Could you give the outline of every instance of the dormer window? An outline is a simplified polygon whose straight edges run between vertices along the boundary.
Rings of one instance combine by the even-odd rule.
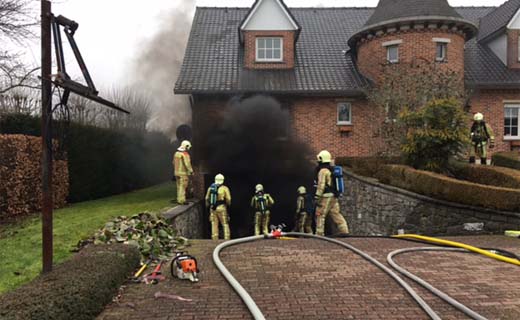
[[[383,43],[382,46],[386,48],[386,52],[387,56],[386,58],[387,62],[392,63],[398,63],[399,61],[399,46],[402,42],[402,40],[391,40],[393,41],[388,41]]]
[[[257,37],[256,40],[256,62],[283,62],[283,37]]]

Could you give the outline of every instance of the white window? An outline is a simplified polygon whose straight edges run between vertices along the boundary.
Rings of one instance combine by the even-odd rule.
[[[263,62],[279,62],[283,61],[283,38],[279,37],[260,37],[256,39],[256,61]]]
[[[340,125],[350,125],[352,124],[351,111],[351,104],[347,102],[342,102],[344,103],[339,103],[337,107],[337,124]]]
[[[397,45],[388,45],[390,46],[386,46],[387,52],[387,61],[391,63],[398,63],[399,61],[399,46]]]
[[[438,62],[445,62],[447,57],[447,43],[441,42],[437,42],[436,45],[436,56],[435,60]]]
[[[510,104],[512,105],[505,105],[504,120],[504,136],[507,138],[520,138],[519,131],[519,120],[520,108],[520,104],[516,105]]]

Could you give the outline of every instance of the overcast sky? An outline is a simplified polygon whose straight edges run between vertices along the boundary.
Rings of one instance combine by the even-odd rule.
[[[95,82],[99,86],[110,86],[116,82],[123,82],[128,70],[132,66],[144,43],[153,37],[160,27],[180,2],[193,2],[193,6],[217,6],[246,7],[251,6],[254,0],[99,0],[58,0],[53,6],[53,13],[61,14],[78,22],[80,27],[76,35],[77,41]],[[286,4],[290,7],[317,6],[364,6],[372,7],[377,4],[378,0],[285,0]],[[448,2],[453,6],[496,6],[502,4],[505,0],[452,0]],[[39,45],[36,40],[35,43],[26,49],[29,60],[36,64],[39,58]],[[74,60],[68,59],[69,64],[73,66]],[[193,9],[189,14],[193,16]],[[76,74],[77,70],[70,73]]]

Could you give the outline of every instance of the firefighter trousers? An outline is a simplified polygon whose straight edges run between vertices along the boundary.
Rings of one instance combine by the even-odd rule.
[[[261,212],[256,212],[255,215],[255,235],[260,235],[261,229],[263,233],[263,234],[267,235],[269,232],[268,227],[269,229],[270,215],[270,211],[266,211],[263,215]]]
[[[212,240],[219,240],[219,221],[222,226],[225,240],[230,240],[230,234],[229,219],[226,206],[224,205],[220,205],[214,210],[210,210],[210,219],[211,226]]]
[[[189,176],[176,176],[177,196],[177,203],[180,204],[185,204],[186,202],[186,191],[188,187],[189,181]]]
[[[298,232],[303,233],[308,233],[312,234],[312,219],[311,215],[305,212],[303,212],[299,214],[298,227]]]
[[[316,209],[316,234],[324,236],[325,230],[325,223],[327,216],[330,216],[333,221],[336,225],[340,233],[349,233],[349,229],[345,218],[341,215],[340,210],[338,199],[335,197],[323,197],[318,201],[318,205]]]

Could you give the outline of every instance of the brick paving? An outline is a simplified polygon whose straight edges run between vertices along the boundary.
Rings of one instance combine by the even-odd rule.
[[[240,245],[224,250],[221,255],[222,260],[255,300],[267,319],[429,319],[425,314],[400,286],[379,269],[355,254],[334,244],[312,239],[266,240]],[[161,320],[184,319],[252,319],[246,307],[214,266],[210,256],[218,241],[196,240],[189,249],[189,253],[198,257],[202,280],[197,284],[170,278],[157,285],[127,284],[119,301],[108,306],[97,320],[130,319],[154,319]],[[401,255],[395,258],[398,263],[489,319],[520,319],[520,268],[476,254],[448,252],[414,252]],[[365,251],[386,264],[386,256],[390,251],[401,248],[423,246],[416,243],[392,239],[362,238],[351,238],[343,240]],[[450,237],[450,239],[483,247],[493,247],[508,250],[520,255],[520,240],[499,236]],[[443,319],[468,319],[466,316],[412,282],[407,280]],[[153,298],[156,292],[179,295],[193,302]]]

